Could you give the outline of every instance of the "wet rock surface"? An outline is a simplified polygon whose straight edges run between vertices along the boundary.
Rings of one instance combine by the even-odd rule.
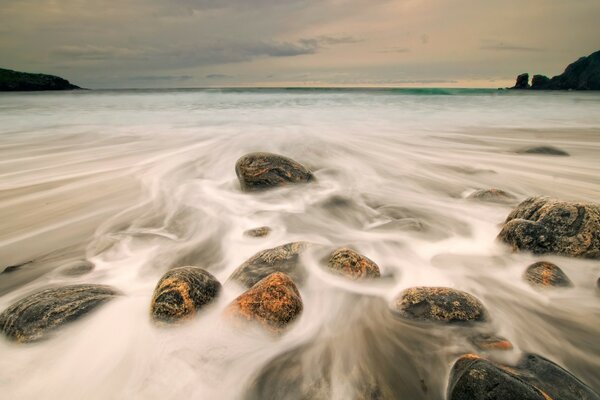
[[[354,280],[369,278],[376,278],[380,277],[380,271],[378,265],[373,261],[352,249],[345,247],[337,249],[330,254],[327,263],[329,269],[339,274]]]
[[[291,184],[305,183],[314,179],[312,173],[305,167],[292,159],[276,154],[260,152],[245,155],[238,160],[235,167],[236,172],[242,191],[257,191],[284,186]]]
[[[244,232],[244,236],[249,237],[257,238],[264,237],[268,236],[271,232],[272,230],[270,227],[266,226],[256,228],[247,230]]]
[[[200,309],[214,300],[219,294],[221,290],[221,285],[213,275],[201,268],[192,266],[185,266],[172,269],[163,276],[158,283],[154,291],[151,303],[151,316],[154,321],[162,323],[172,323],[192,319]]]
[[[76,260],[64,264],[57,268],[57,272],[62,275],[67,276],[78,276],[83,275],[90,272],[94,269],[95,265],[91,262],[86,260]]]
[[[467,196],[468,199],[478,200],[487,202],[504,203],[508,203],[513,202],[517,199],[515,196],[503,190],[494,188],[484,189],[478,190],[474,192]]]
[[[291,278],[281,272],[277,272],[272,274],[260,281],[233,301],[226,309],[226,314],[231,317],[239,321],[248,322],[256,322],[271,332],[278,333],[282,331],[300,315],[303,309],[303,303],[299,291]]]
[[[493,362],[475,355],[470,354],[462,357],[454,364],[450,375],[447,396],[448,400],[471,400],[532,399],[547,400],[551,399],[564,400],[596,400],[600,398],[594,391],[567,371],[558,365],[540,356],[533,354],[527,354],[523,356],[516,366],[507,366]]]
[[[518,150],[517,153],[526,154],[551,155],[556,156],[569,156],[569,153],[561,149],[551,146],[535,146],[533,147],[529,147]]]
[[[475,297],[465,292],[449,288],[441,287],[416,287],[407,289],[400,294],[392,304],[392,309],[396,314],[405,319],[411,320],[450,323],[456,323],[478,321],[482,321],[486,319],[486,312],[482,303]]]
[[[537,262],[529,266],[524,274],[524,277],[531,286],[538,287],[569,287],[573,286],[572,282],[564,272],[556,265],[550,262],[540,261],[542,262]]]
[[[302,283],[306,277],[306,272],[300,261],[300,254],[309,247],[309,243],[305,242],[292,242],[274,248],[263,250],[256,254],[245,262],[232,273],[230,279],[235,281],[247,287],[251,287],[264,278],[275,272],[282,272],[290,276],[295,282]]]
[[[567,256],[587,258],[600,258],[600,206],[597,204],[578,202],[561,201],[545,197],[534,197],[526,200],[519,204],[508,216],[498,238],[512,247],[514,251],[519,250],[526,250],[538,254],[558,254]]]
[[[498,350],[503,351],[512,350],[513,346],[511,342],[505,338],[500,336],[489,334],[480,334],[469,338],[470,342],[479,349],[484,351],[489,350]]]
[[[37,292],[19,300],[4,311],[0,316],[0,329],[9,339],[19,342],[31,342],[47,338],[49,334],[65,324],[77,320],[121,293],[106,285],[80,284],[48,289]]]

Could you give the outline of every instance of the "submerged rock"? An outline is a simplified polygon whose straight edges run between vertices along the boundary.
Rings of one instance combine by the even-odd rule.
[[[478,190],[470,194],[467,198],[470,199],[474,199],[489,202],[505,203],[514,201],[516,198],[515,196],[503,190],[494,188],[484,189]]]
[[[221,289],[221,285],[213,275],[201,268],[192,266],[185,266],[172,269],[167,272],[160,280],[155,288],[151,304],[151,316],[154,321],[165,323],[171,323],[191,319],[203,307],[214,300],[219,294]]]
[[[552,155],[557,156],[570,156],[567,152],[558,148],[551,146],[536,146],[534,147],[530,147],[518,150],[517,153],[526,154]]]
[[[250,287],[254,285],[262,279],[275,272],[282,272],[288,275],[296,282],[303,282],[306,276],[306,272],[300,262],[300,255],[310,244],[306,242],[292,242],[277,247],[261,251],[253,256],[245,262],[232,273],[230,279],[238,282],[246,287]]]
[[[293,160],[286,157],[270,153],[264,153],[260,152],[246,155],[240,158],[237,162],[235,167],[237,176],[240,182],[241,189],[244,191],[255,191],[299,183],[305,183],[310,181],[314,178],[312,174],[307,168]]]
[[[468,339],[472,344],[481,350],[499,350],[504,351],[513,349],[513,345],[510,341],[503,337],[487,334],[479,334]]]
[[[62,275],[69,276],[76,276],[83,275],[90,272],[94,269],[95,265],[91,262],[87,260],[75,260],[77,261],[72,261],[64,264],[58,267],[56,271]]]
[[[485,309],[482,303],[475,297],[465,292],[449,288],[441,287],[413,287],[405,290],[397,297],[392,306],[393,311],[403,318],[412,320],[451,323],[455,323],[477,321],[483,321],[486,317]]]
[[[107,285],[81,284],[43,290],[18,300],[0,315],[0,329],[9,339],[19,342],[31,342],[46,338],[50,333],[65,324],[77,320],[121,293]]]
[[[341,247],[330,254],[328,261],[328,267],[337,273],[355,280],[369,278],[376,278],[380,277],[380,271],[378,265],[368,258],[349,248]]]
[[[526,200],[519,204],[508,216],[498,238],[512,247],[514,251],[519,250],[526,250],[538,254],[558,254],[567,256],[587,258],[600,258],[600,206],[596,204],[555,200],[545,197],[534,197]]]
[[[556,265],[549,262],[541,261],[533,264],[528,267],[523,277],[533,286],[550,287],[571,287],[573,284],[565,273]]]
[[[469,354],[458,359],[452,368],[449,380],[447,400],[502,400],[507,399],[540,400],[599,400],[600,398],[594,391],[563,368],[552,362],[540,356],[533,354],[527,354],[523,356],[516,366],[507,366],[490,361],[475,355]]]
[[[299,292],[293,281],[287,275],[277,272],[270,275],[257,283],[251,288],[233,301],[226,309],[226,314],[242,321],[252,322],[256,322],[270,331],[278,333],[282,331],[300,315],[303,309],[303,303]]]
[[[265,237],[269,235],[272,230],[270,227],[266,226],[256,228],[247,230],[244,232],[244,236],[257,238],[260,237]]]

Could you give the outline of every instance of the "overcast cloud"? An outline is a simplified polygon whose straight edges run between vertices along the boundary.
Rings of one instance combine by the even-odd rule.
[[[0,67],[25,71],[50,73],[62,76],[82,86],[93,88],[132,87],[271,85],[400,85],[506,86],[520,72],[559,74],[570,61],[600,49],[600,0],[565,0],[488,0],[480,2],[469,0],[125,0],[1,0],[0,5]]]

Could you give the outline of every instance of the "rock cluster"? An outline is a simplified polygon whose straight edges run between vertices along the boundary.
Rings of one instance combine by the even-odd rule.
[[[67,323],[77,320],[108,301],[119,295],[118,291],[106,285],[81,284],[43,290],[20,299],[0,314],[0,329],[9,339],[19,342],[31,342],[46,338],[55,330]]]
[[[235,167],[236,172],[242,191],[258,191],[293,184],[309,182],[314,179],[313,174],[305,167],[292,159],[282,156],[270,153],[259,152],[245,155],[238,160]]]
[[[508,216],[498,238],[511,246],[515,250],[523,250],[530,251],[536,254],[557,254],[567,256],[586,258],[600,258],[600,206],[596,204],[563,201],[542,197],[534,197],[526,200],[519,204]]]

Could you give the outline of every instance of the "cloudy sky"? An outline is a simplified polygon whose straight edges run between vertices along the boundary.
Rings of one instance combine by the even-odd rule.
[[[557,75],[569,63],[600,48],[600,0],[119,0],[0,0],[0,67],[31,72],[44,72],[62,76],[79,85],[92,88],[236,86],[243,85],[264,86],[349,85],[498,87],[512,84],[516,75],[521,72]]]

